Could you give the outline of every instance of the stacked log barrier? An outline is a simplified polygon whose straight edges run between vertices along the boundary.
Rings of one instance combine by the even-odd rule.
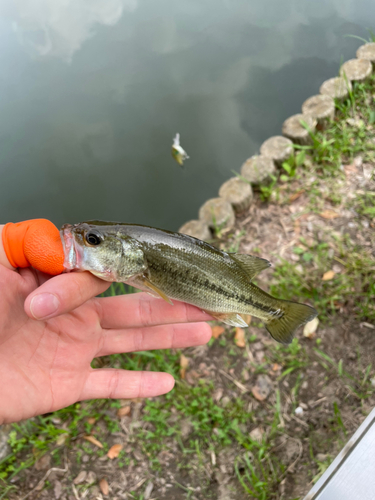
[[[261,155],[255,155],[245,161],[241,168],[241,175],[248,181],[252,184],[257,186],[261,184],[270,184],[274,175],[276,172],[275,164],[271,158]]]
[[[372,72],[372,65],[370,61],[366,59],[353,59],[346,62],[341,66],[340,71],[340,75],[345,77],[352,82],[356,81],[359,82],[365,81],[368,78]]]
[[[212,239],[212,234],[208,226],[204,221],[198,220],[191,220],[183,225],[179,230],[179,232],[199,239],[204,241],[208,241]]]
[[[233,177],[224,183],[221,187],[219,191],[219,196],[230,203],[236,213],[241,213],[248,209],[251,203],[253,198],[253,194],[252,189],[250,183],[244,181],[237,177]]]
[[[285,137],[281,136],[274,136],[264,141],[260,148],[260,152],[262,156],[272,159],[277,167],[281,167],[283,162],[289,159],[294,153],[293,144],[291,140]]]
[[[301,114],[296,114],[285,120],[282,126],[282,131],[283,135],[291,140],[296,144],[303,145],[308,145],[312,143],[311,138],[309,132],[314,132],[318,121],[309,115]],[[302,121],[307,125],[307,128],[303,126]]]
[[[245,210],[250,206],[253,199],[252,194],[248,198],[245,193],[250,191],[243,186],[247,185],[252,193],[250,184],[254,186],[269,184],[270,180],[278,168],[293,154],[293,144],[306,145],[311,143],[310,131],[314,132],[318,124],[323,125],[335,116],[334,99],[343,100],[347,98],[352,88],[352,83],[365,81],[375,68],[375,43],[368,43],[358,48],[356,58],[345,62],[340,69],[340,76],[324,81],[320,88],[320,95],[313,96],[305,101],[302,106],[302,114],[294,115],[284,121],[282,128],[283,137],[279,136],[272,137],[264,142],[260,149],[260,155],[254,155],[244,162],[241,168],[241,176],[248,182],[243,182],[237,178],[230,179],[223,184],[219,190],[219,197],[207,201],[199,210],[199,220],[189,221],[180,228],[179,232],[193,236],[206,241],[212,238],[210,228],[231,229],[235,222],[235,214]],[[308,130],[301,124],[302,120],[307,125]]]
[[[345,99],[349,96],[349,92],[352,90],[352,86],[351,81],[346,79],[342,77],[335,77],[323,82],[320,88],[320,92],[322,95],[326,95],[334,99],[337,99],[341,101]]]
[[[356,51],[356,56],[358,59],[362,59],[369,60],[372,64],[374,70],[375,68],[375,43],[371,42],[373,43],[368,43],[358,48],[357,53]]]
[[[230,203],[222,198],[214,198],[207,201],[202,206],[199,211],[199,219],[205,223],[209,227],[215,231],[220,229],[220,231],[225,230],[231,229],[234,225],[235,221],[235,213]]]
[[[334,100],[329,96],[320,94],[320,95],[313,96],[308,99],[303,103],[302,108],[302,114],[311,116],[315,120],[320,127],[325,127],[334,117],[335,111],[335,107]]]

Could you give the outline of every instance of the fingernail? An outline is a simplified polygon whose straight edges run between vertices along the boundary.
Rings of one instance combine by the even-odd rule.
[[[34,296],[31,301],[30,306],[30,311],[34,318],[39,320],[47,317],[51,315],[56,312],[59,306],[59,301],[55,295],[48,293],[43,293]]]

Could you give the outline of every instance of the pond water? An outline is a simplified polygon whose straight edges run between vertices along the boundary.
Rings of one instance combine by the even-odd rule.
[[[196,217],[200,205],[209,198],[217,196],[218,189],[249,156],[257,153],[261,143],[271,135],[280,134],[282,122],[289,116],[300,111],[301,104],[308,97],[317,93],[323,80],[337,75],[341,61],[355,57],[355,51],[362,42],[347,35],[369,38],[368,28],[375,28],[375,0],[144,0],[2,0],[0,8],[0,211],[2,223],[44,216],[57,224],[93,219],[133,222],[175,230],[186,221]],[[171,156],[171,143],[176,132],[181,133],[181,144],[190,156],[182,170]]]

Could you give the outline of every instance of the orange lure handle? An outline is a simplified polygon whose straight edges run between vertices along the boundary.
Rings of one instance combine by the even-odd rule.
[[[13,267],[18,268],[33,267],[38,270],[51,275],[56,275],[61,274],[64,270],[64,253],[59,231],[53,223],[45,219],[35,219],[16,223],[9,223],[4,226],[2,233],[3,246],[9,262]]]

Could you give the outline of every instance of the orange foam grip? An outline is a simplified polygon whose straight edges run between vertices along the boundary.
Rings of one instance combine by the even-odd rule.
[[[64,270],[64,253],[59,231],[53,223],[45,219],[34,219],[17,223],[9,223],[4,226],[2,234],[3,246],[7,257],[11,265],[16,268],[20,267],[22,268],[31,266],[40,271],[53,275],[61,274]]]

